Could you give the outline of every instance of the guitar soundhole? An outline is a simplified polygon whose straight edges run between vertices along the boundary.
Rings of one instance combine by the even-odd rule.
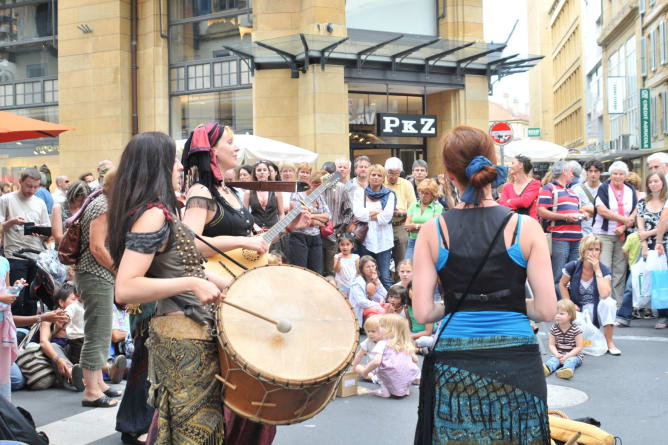
[[[255,251],[246,249],[242,249],[242,255],[244,259],[250,262],[254,262],[258,260],[259,258],[259,254]]]

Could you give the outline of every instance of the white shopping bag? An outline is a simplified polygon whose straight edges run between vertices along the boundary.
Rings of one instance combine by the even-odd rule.
[[[588,313],[586,312],[577,312],[575,322],[580,328],[582,332],[584,343],[583,353],[588,355],[597,356],[604,355],[608,349],[606,340],[604,335],[592,322]]]
[[[651,273],[646,271],[646,263],[643,259],[631,266],[632,291],[633,301],[633,307],[638,308],[644,308],[649,306],[651,292],[648,291],[651,289]],[[649,285],[647,288],[646,285],[649,281]]]
[[[650,250],[645,261],[646,265],[646,271],[643,278],[643,285],[641,291],[642,295],[651,296],[651,272],[654,271],[664,270],[668,270],[668,265],[666,255],[659,256],[658,252],[655,250]],[[645,306],[637,306],[640,307],[650,307],[646,304]]]

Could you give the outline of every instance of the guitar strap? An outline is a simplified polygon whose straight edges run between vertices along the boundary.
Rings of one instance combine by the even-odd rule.
[[[248,268],[241,264],[231,257],[222,251],[211,244],[200,236],[193,232],[193,234],[196,238],[202,242],[217,253],[219,254],[239,267],[244,270],[248,270]],[[236,276],[221,262],[220,264],[233,276]]]

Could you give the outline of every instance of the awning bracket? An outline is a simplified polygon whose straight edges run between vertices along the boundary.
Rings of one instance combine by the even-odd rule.
[[[423,48],[431,45],[440,41],[441,41],[440,37],[435,39],[431,40],[415,46],[403,51],[396,53],[391,56],[392,60],[392,72],[396,71],[397,58],[400,63],[409,55]]]
[[[321,50],[321,70],[323,71],[325,70],[325,66],[330,57],[333,52],[339,45],[343,43],[349,39],[349,37],[346,37],[326,47]]]
[[[391,43],[400,39],[404,37],[404,34],[399,34],[399,35],[375,45],[365,49],[357,53],[357,67],[360,72],[364,63],[365,63],[369,56],[373,55],[374,52]],[[363,60],[362,56],[366,56]]]
[[[255,44],[264,48],[272,51],[281,56],[289,67],[291,72],[291,78],[299,78],[299,71],[305,72],[304,69],[297,66],[296,56],[280,49],[274,47],[265,43],[260,41],[256,41]]]
[[[429,64],[433,61],[432,65],[438,63],[442,58],[466,48],[471,46],[476,42],[469,42],[464,44],[439,53],[433,55],[425,58],[425,75],[428,80],[429,76]]]
[[[251,75],[254,75],[255,67],[254,56],[250,54],[235,48],[229,46],[223,45],[223,48],[235,54],[240,57],[242,61],[244,61],[249,68]]]

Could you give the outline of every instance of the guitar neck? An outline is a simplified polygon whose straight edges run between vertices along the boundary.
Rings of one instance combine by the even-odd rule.
[[[273,240],[292,222],[301,214],[302,207],[302,203],[296,203],[294,208],[287,213],[283,218],[262,235],[263,239],[269,244]],[[304,200],[305,204],[309,206],[333,183],[329,180],[327,183],[323,183],[310,193]]]

